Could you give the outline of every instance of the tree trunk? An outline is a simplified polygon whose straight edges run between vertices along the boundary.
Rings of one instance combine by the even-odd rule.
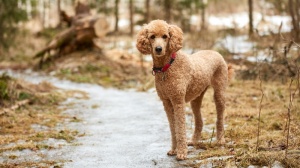
[[[294,7],[296,15],[296,23],[299,23],[295,25],[297,26],[295,28],[296,34],[295,32],[296,36],[296,41],[299,42],[300,42],[300,25],[299,27],[300,19],[300,7],[299,9],[300,5],[300,1],[299,3],[300,0],[296,0],[296,5]]]
[[[114,31],[117,32],[118,32],[118,28],[119,16],[119,0],[115,0],[115,27]]]
[[[171,9],[172,5],[171,7],[172,1],[170,0],[164,0],[165,15],[165,20],[168,22],[172,21],[171,20]]]
[[[298,42],[300,41],[299,32],[299,24],[300,18],[298,17],[299,15],[299,11],[297,7],[299,6],[299,2],[300,1],[296,0],[296,4],[295,5],[294,0],[289,0],[289,10],[292,21],[293,28],[291,34],[292,32],[292,37],[294,37],[294,39],[293,40]]]
[[[104,1],[100,4],[101,6],[102,11],[100,11],[106,14],[108,13],[107,2],[108,1]]]
[[[206,28],[206,24],[205,21],[206,23],[205,16],[206,4],[207,3],[203,1],[205,0],[202,0],[201,3],[202,3],[201,6],[201,30],[207,29]]]
[[[150,20],[150,0],[146,0],[145,3],[146,12],[145,13],[145,21],[147,24]]]
[[[43,4],[42,11],[42,24],[44,30],[46,26],[45,27],[46,21],[46,2],[45,1],[47,0],[42,0],[42,6]]]
[[[62,14],[61,7],[61,0],[57,0],[57,9],[59,16],[58,14],[59,18],[59,22],[57,26],[59,28],[61,28],[62,23],[62,19],[61,12]]]
[[[248,0],[249,12],[249,36],[252,36],[253,32],[253,1],[252,0]]]
[[[133,0],[129,0],[129,5],[130,19],[130,34],[132,37],[134,32],[134,28],[133,13],[134,13]]]

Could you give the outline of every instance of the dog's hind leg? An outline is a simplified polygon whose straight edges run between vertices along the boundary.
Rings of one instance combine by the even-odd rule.
[[[215,79],[212,83],[212,85],[214,89],[214,99],[216,107],[217,115],[216,127],[217,129],[217,141],[222,144],[225,143],[224,134],[224,120],[225,102],[225,93],[227,82],[227,78],[225,82],[225,80],[221,80],[217,81]]]
[[[225,143],[224,134],[224,120],[225,102],[225,94],[223,90],[221,90],[215,89],[214,94],[214,100],[216,105],[217,115],[216,128],[217,126],[217,141],[222,144]]]
[[[174,111],[170,100],[163,100],[163,103],[165,111],[166,112],[169,123],[171,133],[172,145],[171,149],[167,154],[171,156],[173,156],[177,154],[176,151],[176,139],[175,126]]]
[[[194,133],[192,139],[192,141],[188,144],[192,146],[197,145],[198,142],[201,138],[201,134],[203,126],[203,122],[201,112],[201,106],[204,95],[207,89],[207,87],[197,98],[191,101],[191,106],[194,116],[195,124]]]

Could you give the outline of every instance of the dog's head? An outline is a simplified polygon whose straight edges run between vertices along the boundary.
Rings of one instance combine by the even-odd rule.
[[[179,27],[174,25],[170,25],[166,22],[162,20],[153,20],[155,21],[151,21],[148,25],[144,25],[143,29],[138,33],[137,38],[137,42],[136,46],[139,51],[143,54],[151,54],[154,56],[159,57],[163,56],[167,53],[172,53],[177,51],[182,48],[183,35],[182,31]]]

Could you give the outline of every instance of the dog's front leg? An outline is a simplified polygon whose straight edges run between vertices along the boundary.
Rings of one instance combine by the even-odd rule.
[[[187,155],[187,149],[186,130],[185,116],[184,107],[184,101],[176,103],[176,102],[173,103],[175,123],[175,128],[177,144],[177,160],[182,160],[186,159]]]
[[[176,140],[175,127],[174,110],[172,106],[171,101],[167,99],[166,99],[162,101],[164,102],[163,103],[165,111],[166,112],[169,123],[171,135],[172,141],[172,145],[171,149],[167,154],[171,156],[176,155]]]

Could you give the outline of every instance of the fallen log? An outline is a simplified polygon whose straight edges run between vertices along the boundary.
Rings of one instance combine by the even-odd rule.
[[[66,44],[73,40],[73,39],[75,36],[75,29],[72,27],[67,29],[55,36],[53,40],[49,42],[49,44],[43,49],[37,53],[34,57],[35,58],[43,57],[45,53],[51,50],[60,49]]]
[[[68,54],[76,50],[94,47],[94,38],[103,38],[107,34],[109,26],[108,22],[104,16],[92,16],[83,14],[74,17],[73,19],[72,26],[63,31],[55,36],[48,44],[48,45],[37,53],[36,53],[34,57],[35,59],[40,58],[39,64],[39,68],[42,68],[43,63],[48,61],[56,57],[63,55]],[[47,53],[48,57],[46,59],[45,56]]]

